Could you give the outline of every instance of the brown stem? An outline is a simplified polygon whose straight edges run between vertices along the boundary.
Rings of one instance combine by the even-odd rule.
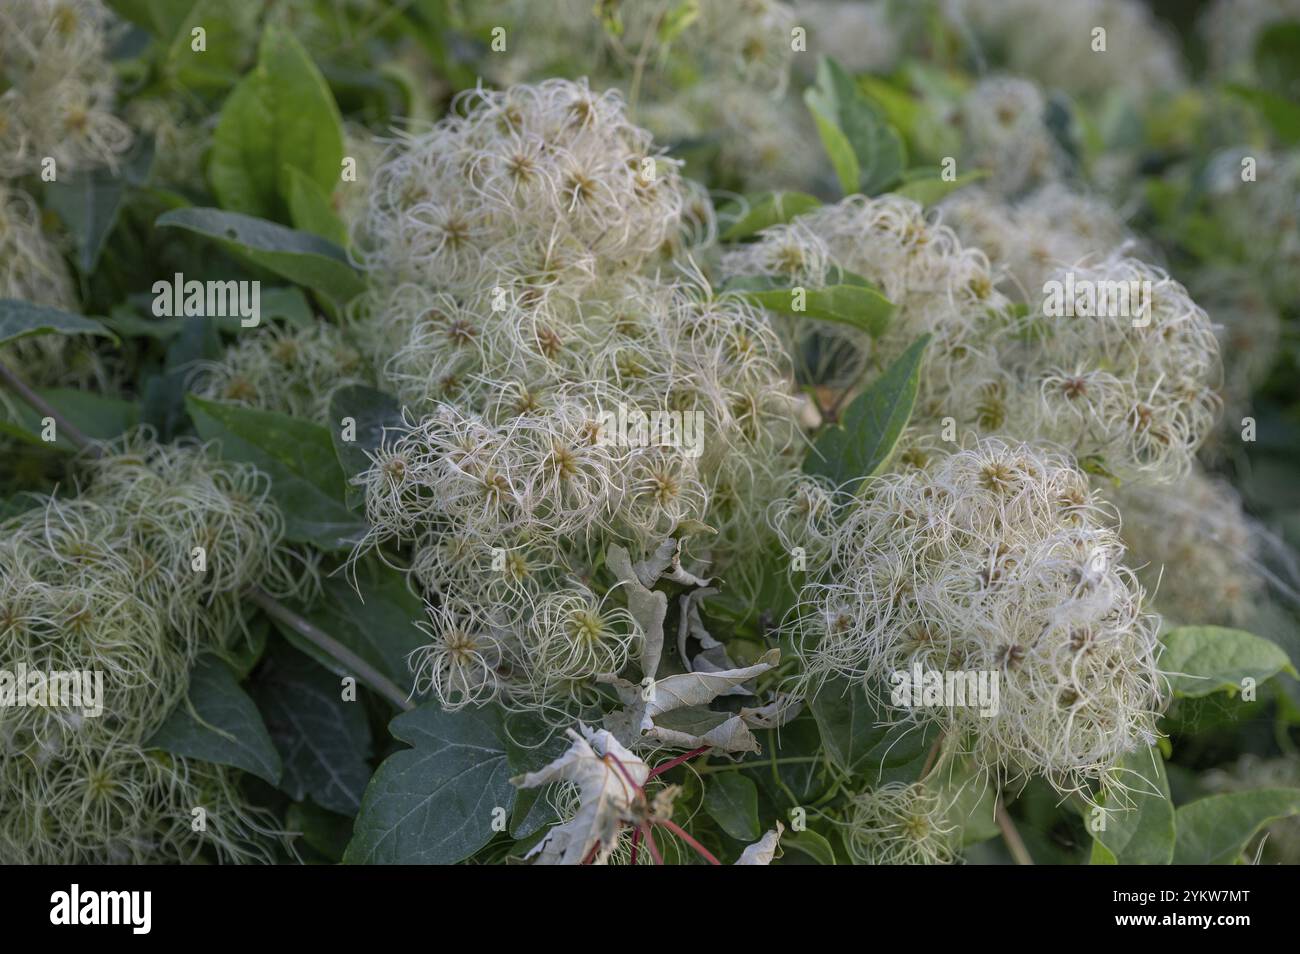
[[[39,414],[52,419],[55,423],[57,433],[61,433],[79,450],[85,450],[95,456],[102,456],[102,449],[83,433],[63,415],[53,407],[5,364],[0,361],[0,380]]]
[[[995,817],[1003,838],[1010,852],[1018,865],[1033,865],[1034,863],[1013,821],[1006,810],[1002,800],[998,797],[995,807]]]
[[[944,731],[940,730],[929,752],[925,763],[919,777],[922,780],[928,776],[937,763],[939,754],[944,738]]]
[[[260,588],[254,587],[248,593],[249,599],[269,615],[289,627],[350,670],[363,682],[405,711],[413,709],[414,705],[398,686],[372,666],[337,640],[286,607]]]

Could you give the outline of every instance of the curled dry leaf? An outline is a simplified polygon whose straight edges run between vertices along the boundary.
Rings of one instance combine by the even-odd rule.
[[[554,782],[570,782],[577,787],[579,808],[569,821],[557,825],[526,855],[541,864],[581,864],[590,857],[594,863],[605,864],[615,846],[620,825],[640,825],[645,808],[641,791],[650,773],[649,767],[621,744],[609,731],[592,729],[580,723],[579,730],[566,730],[573,743],[564,754],[538,771],[513,778],[512,783],[520,788],[531,788]]]
[[[758,752],[759,746],[743,716],[711,712],[705,707],[715,698],[739,687],[775,667],[780,657],[780,650],[772,649],[752,666],[717,672],[701,672],[673,675],[641,687],[619,678],[604,680],[615,688],[626,708],[607,717],[604,725],[630,746],[649,739],[671,747],[694,748],[707,745],[727,752]]]
[[[784,830],[783,824],[778,821],[775,828],[766,832],[760,840],[746,847],[740,857],[734,864],[741,865],[769,865],[772,861]]]
[[[606,563],[619,579],[623,582],[629,611],[644,633],[640,663],[643,676],[652,680],[657,673],[662,654],[664,638],[664,621],[667,610],[667,594],[649,589],[656,579],[652,579],[647,583],[638,571],[640,565],[633,567],[628,551],[623,546],[613,545],[607,549]],[[669,539],[665,544],[675,543]]]

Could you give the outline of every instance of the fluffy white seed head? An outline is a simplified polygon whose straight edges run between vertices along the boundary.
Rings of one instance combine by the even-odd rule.
[[[1045,4],[1035,0],[945,0],[945,14],[962,36],[973,38],[981,55],[1011,72],[1029,77],[1046,88],[1056,88],[1084,97],[1100,96],[1117,88],[1144,101],[1186,85],[1185,70],[1174,38],[1160,26],[1148,6],[1136,0],[1074,0],[1066,4]],[[1106,51],[1094,50],[1094,32],[1098,28],[1105,29]]]
[[[317,421],[326,421],[332,395],[345,386],[374,383],[363,353],[344,329],[319,321],[306,328],[272,325],[255,332],[245,332],[219,360],[196,364],[191,384],[195,393],[208,398]]]
[[[1024,368],[1023,383],[1037,391],[1038,401],[1013,401],[1009,432],[1029,434],[1064,445],[1081,459],[1096,458],[1105,470],[1121,477],[1167,482],[1188,473],[1197,450],[1211,432],[1219,416],[1221,369],[1218,345],[1208,316],[1178,283],[1161,270],[1120,253],[1092,265],[1059,270],[1052,277],[1063,285],[1071,276],[1076,289],[1097,288],[1122,287],[1131,298],[1126,312],[1111,315],[1113,309],[1097,307],[1098,314],[1047,317],[1040,307],[1021,336],[1025,347],[1011,359]],[[1149,313],[1141,314],[1143,300]]]
[[[909,784],[895,782],[862,792],[852,798],[845,824],[845,844],[854,863],[868,865],[950,864],[955,860],[954,828],[945,818],[946,813],[941,797],[919,783]]]
[[[1168,485],[1126,484],[1109,492],[1123,517],[1123,537],[1139,577],[1167,619],[1188,624],[1242,625],[1253,613],[1264,591],[1264,578],[1259,564],[1260,550],[1258,535],[1243,511],[1239,496],[1226,482],[1207,476],[1198,467],[1178,482]]]
[[[979,762],[1009,775],[1042,775],[1065,791],[1102,777],[1123,754],[1154,740],[1162,683],[1156,664],[1158,620],[1144,609],[1145,592],[1122,562],[1125,552],[1111,514],[1070,459],[1032,446],[989,439],[929,463],[871,480],[858,497],[843,505],[821,576],[804,588],[794,632],[809,692],[831,673],[862,680],[867,691],[887,700],[890,674],[913,670],[996,672],[1001,683],[998,711],[990,716],[973,707],[907,709],[901,716],[936,721],[977,755]]]
[[[1040,90],[1031,81],[1010,77],[991,77],[980,81],[963,98],[957,114],[964,141],[964,165],[987,170],[986,187],[1001,195],[1013,195],[1060,176],[1065,158],[1045,122],[1046,104]]]
[[[45,157],[53,158],[61,172],[103,164],[114,165],[133,140],[129,127],[112,113],[115,90],[114,73],[106,60],[106,31],[111,14],[98,0],[13,0],[0,7],[0,64],[4,88],[0,95],[0,164],[6,177],[38,171]]]

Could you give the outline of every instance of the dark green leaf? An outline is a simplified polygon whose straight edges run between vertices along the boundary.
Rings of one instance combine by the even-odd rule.
[[[762,834],[758,814],[758,799],[756,786],[753,781],[736,771],[725,771],[712,774],[706,779],[703,808],[731,838],[747,843],[757,840]]]
[[[838,284],[825,287],[795,290],[788,288],[744,292],[743,297],[769,310],[804,317],[831,321],[860,329],[875,337],[884,332],[895,307],[878,289],[865,282],[860,284]]]
[[[101,335],[113,338],[113,334],[99,321],[77,315],[55,308],[17,299],[0,299],[0,344],[31,335],[54,333],[61,334],[84,334]]]
[[[378,769],[366,791],[345,858],[346,863],[451,864],[465,859],[491,840],[498,808],[508,816],[515,798],[505,744],[499,737],[499,719],[489,710],[444,711],[434,702],[397,716],[390,725],[393,735],[414,747],[391,755]]]
[[[352,815],[358,810],[371,772],[366,760],[370,757],[370,739],[367,719],[361,701],[344,701],[340,678],[282,644],[258,671],[253,693],[284,766],[280,788],[298,802],[308,796],[319,806],[341,814]]]
[[[328,432],[324,427],[272,412],[223,404],[189,395],[185,403],[200,435],[206,440],[218,440],[223,458],[252,463],[272,479],[271,495],[285,515],[287,540],[312,543],[329,551],[349,547],[364,533],[365,523],[344,504],[344,483]]]
[[[336,814],[307,801],[290,805],[286,813],[285,826],[289,832],[301,835],[304,843],[331,864],[341,861],[351,836],[352,822],[351,816]]]
[[[905,157],[901,138],[876,107],[858,88],[853,78],[831,59],[824,57],[819,61],[816,85],[805,91],[804,98],[810,109],[845,194],[860,192],[869,196],[881,193],[897,182],[903,172]]]
[[[407,658],[411,652],[427,644],[429,638],[413,624],[425,616],[423,601],[411,593],[402,574],[378,562],[363,562],[356,569],[356,590],[350,581],[339,576],[324,580],[321,598],[297,611],[309,621],[328,633],[405,690],[411,690],[413,676]],[[278,627],[290,642],[338,675],[353,675],[345,667],[287,627]]]
[[[1163,759],[1158,749],[1149,746],[1128,755],[1116,766],[1117,782],[1128,790],[1128,802],[1112,799],[1113,803],[1087,809],[1084,819],[1093,835],[1092,864],[1169,864],[1173,857],[1175,842],[1175,816]]]
[[[975,170],[957,176],[951,180],[945,180],[938,174],[938,170],[911,170],[903,182],[894,192],[910,198],[925,206],[930,206],[936,204],[950,193],[987,176],[987,172],[983,170]]]
[[[1300,102],[1300,21],[1290,19],[1270,24],[1260,31],[1255,42],[1254,56],[1256,72],[1262,85],[1271,93],[1291,103]]]
[[[1260,684],[1282,670],[1295,676],[1296,671],[1284,652],[1273,642],[1240,630],[1214,626],[1185,626],[1168,631],[1161,637],[1166,649],[1160,661],[1162,669],[1171,674],[1170,681],[1175,695],[1190,697],[1204,696],[1220,691],[1236,692],[1241,689],[1242,680],[1249,678]]]
[[[105,166],[83,171],[66,173],[63,177],[47,186],[46,197],[48,204],[76,239],[77,247],[77,266],[84,276],[94,272],[105,242],[117,221],[128,182],[132,178],[141,180],[146,177],[153,155],[152,141],[145,139],[128,160],[131,166],[117,174]]]
[[[255,704],[242,689],[228,666],[213,656],[200,657],[192,673],[187,700],[179,704],[146,745],[173,754],[243,769],[274,785],[280,782],[282,763]]]
[[[750,200],[748,210],[722,233],[720,240],[725,242],[733,241],[753,235],[770,226],[788,222],[797,216],[820,206],[821,202],[815,197],[798,191],[778,191],[763,194]]]
[[[222,246],[251,263],[320,293],[335,305],[342,305],[364,289],[364,281],[348,262],[344,250],[320,236],[294,230],[266,220],[210,208],[182,208],[165,212],[155,223],[161,227],[178,227],[218,240]]]
[[[380,445],[385,427],[398,427],[402,422],[402,408],[397,399],[384,392],[361,385],[351,385],[338,390],[331,396],[329,426],[336,454],[345,476],[349,480],[369,469],[372,463],[366,452],[374,452]],[[356,506],[364,500],[364,490],[350,483],[347,487],[347,501],[350,506]],[[351,417],[355,423],[355,440],[344,442],[342,421]]]
[[[321,236],[344,248],[349,241],[346,227],[333,208],[329,192],[316,181],[294,166],[288,173],[288,192],[287,199],[292,223],[296,229]]]
[[[868,388],[850,403],[840,425],[831,425],[819,435],[804,462],[804,472],[826,476],[838,485],[872,476],[885,465],[909,419],[919,386],[921,364],[930,338],[928,334],[918,339]]]
[[[1278,138],[1284,145],[1293,146],[1300,142],[1300,104],[1264,89],[1237,84],[1227,84],[1225,90],[1258,110]]]
[[[56,388],[37,390],[38,395],[89,438],[106,441],[116,438],[136,425],[140,418],[140,407],[133,402],[122,399],[74,389]],[[47,445],[42,438],[42,415],[23,403],[16,408],[16,420],[6,421],[0,420],[0,431],[32,445]],[[60,450],[75,452],[78,448],[56,429],[56,439],[53,446]]]
[[[800,863],[806,858],[820,865],[833,865],[837,864],[832,844],[823,836],[810,828],[800,832],[787,830],[779,842],[784,856],[779,861],[783,864],[793,864]]]
[[[1247,845],[1260,828],[1271,821],[1300,814],[1300,790],[1278,788],[1249,791],[1210,796],[1179,807],[1175,814],[1177,837],[1173,863],[1193,865],[1231,864],[1239,860]]]

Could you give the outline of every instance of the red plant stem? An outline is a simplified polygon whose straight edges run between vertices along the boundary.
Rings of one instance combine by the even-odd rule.
[[[643,829],[649,849],[655,864],[660,866],[664,865],[664,861],[655,841],[650,827],[647,824]]]
[[[681,838],[711,864],[717,866],[721,865],[717,858],[688,833],[671,820],[662,818],[652,818],[651,823],[663,825],[675,834]]]
[[[648,779],[653,778],[685,762],[709,751],[712,746],[702,746],[687,753],[672,759],[655,767],[649,774]]]
[[[618,769],[624,779],[634,792],[639,792],[642,797],[645,795],[643,786],[636,783],[623,763],[615,756],[607,753],[603,758],[608,761],[612,761]]]
[[[631,845],[630,864],[634,866],[637,864],[639,843],[641,839],[643,831],[643,827],[638,827],[634,832]]]

